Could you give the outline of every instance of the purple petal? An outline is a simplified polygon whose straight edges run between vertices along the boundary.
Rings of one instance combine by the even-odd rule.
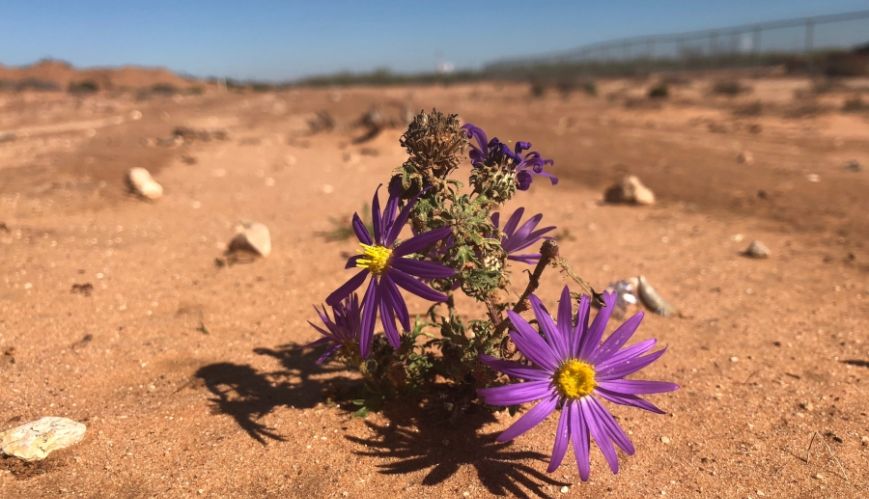
[[[394,267],[388,270],[387,273],[396,284],[410,292],[427,300],[436,302],[447,301],[447,296],[432,289],[418,280],[412,277],[406,273]]]
[[[504,442],[511,440],[526,432],[538,424],[551,414],[555,408],[558,400],[557,395],[551,395],[545,399],[528,411],[518,420],[505,431],[497,437],[497,441]]]
[[[395,325],[395,318],[392,309],[384,298],[386,296],[382,296],[379,304],[381,320],[387,340],[394,349],[398,349],[400,346],[400,337]]]
[[[508,255],[507,258],[509,260],[517,261],[531,265],[537,263],[541,257],[539,253],[537,254],[515,255]]]
[[[341,344],[335,344],[328,348],[327,348],[325,352],[319,356],[315,362],[316,365],[321,365],[329,359],[341,348]]]
[[[557,355],[559,359],[566,359],[570,356],[568,350],[567,340],[560,332],[549,314],[537,296],[532,294],[529,298],[530,303],[539,327],[540,327],[544,334],[544,338],[551,348]]]
[[[405,332],[410,330],[409,312],[407,306],[396,285],[387,273],[381,276],[380,286],[383,293],[383,299],[389,300],[389,304],[397,316]]]
[[[524,207],[520,207],[513,213],[504,227],[503,232],[509,236],[513,234],[521,218],[524,213]]]
[[[450,277],[456,273],[454,269],[437,263],[422,261],[399,257],[392,260],[391,264],[392,268],[400,270],[410,275],[425,279],[440,279]]]
[[[352,277],[340,287],[331,293],[326,299],[327,304],[334,307],[343,299],[357,289],[362,284],[370,272],[366,269],[358,273]]]
[[[546,381],[550,379],[550,373],[533,367],[526,366],[517,362],[499,359],[488,355],[480,355],[480,361],[495,370],[516,378],[527,380],[542,381]]]
[[[385,236],[384,244],[388,246],[392,246],[409,218],[410,214],[420,195],[417,195],[410,199],[399,213],[398,216],[394,222],[390,224],[389,229]],[[395,199],[397,204],[397,198],[392,198],[389,200]]]
[[[469,138],[473,138],[477,141],[479,145],[479,149],[486,149],[488,143],[488,139],[486,133],[480,128],[472,124],[468,123],[462,127],[467,133]]]
[[[377,244],[381,244],[383,238],[382,219],[379,198],[379,193],[378,193],[380,186],[377,187],[372,202],[372,224],[374,240]]]
[[[615,293],[604,293],[603,297],[604,305],[600,308],[587,333],[584,338],[580,353],[580,357],[586,359],[590,358],[595,349],[597,349],[607,325],[615,304]]]
[[[526,171],[521,171],[516,174],[517,185],[517,189],[524,191],[529,189],[532,182],[532,175]]]
[[[590,443],[588,426],[582,414],[579,401],[572,401],[568,403],[571,405],[570,433],[579,472],[582,481],[587,481],[590,473]]]
[[[616,443],[623,451],[629,455],[635,454],[635,449],[632,443],[628,437],[619,426],[609,411],[593,397],[589,397],[589,405],[597,416],[597,420],[602,426],[612,441]]]
[[[635,395],[626,395],[613,392],[597,387],[595,393],[605,399],[616,404],[625,405],[664,415],[666,412],[662,410],[650,402],[643,399]]]
[[[562,462],[566,452],[569,440],[569,426],[568,422],[570,417],[571,404],[565,404],[562,409],[557,425],[554,444],[550,463],[546,471],[552,473],[559,467]]]
[[[549,380],[544,380],[540,381],[531,381],[487,388],[481,388],[476,391],[486,404],[496,406],[512,406],[534,401],[543,398],[552,393],[552,388]]]
[[[586,295],[581,295],[580,304],[576,316],[576,324],[574,328],[574,333],[571,337],[570,346],[573,357],[578,357],[582,346],[583,339],[586,334],[588,327],[588,320],[590,308],[590,298]]]
[[[590,358],[591,362],[595,364],[599,363],[607,359],[616,354],[621,347],[632,337],[644,317],[644,313],[640,311],[620,325],[603,343],[598,349],[593,352]]]
[[[652,394],[676,391],[680,387],[673,383],[660,381],[642,380],[614,379],[616,380],[602,380],[597,383],[598,386],[604,389],[621,394],[632,395]]]
[[[362,255],[356,255],[351,257],[347,260],[347,261],[345,265],[345,269],[356,268],[358,260],[364,256]]]
[[[616,451],[605,427],[602,422],[598,420],[598,416],[592,408],[591,403],[594,399],[590,397],[586,397],[580,400],[579,406],[582,413],[582,417],[588,425],[592,438],[595,440],[614,474],[618,473],[619,466]]]
[[[659,358],[667,349],[663,349],[648,355],[641,356],[655,346],[655,340],[651,339],[634,345],[623,350],[614,356],[596,366],[596,374],[598,379],[605,380],[622,378],[639,370],[650,364]]]
[[[573,329],[572,322],[572,298],[568,286],[564,286],[559,302],[558,309],[557,326],[559,331],[569,346],[569,340]]]
[[[514,252],[521,251],[533,245],[543,238],[543,235],[555,229],[555,226],[549,226],[531,233],[526,236],[518,236],[520,235],[513,236],[507,245],[501,245],[504,246],[509,246],[509,249],[505,247],[505,251]]]
[[[450,235],[452,230],[448,227],[436,229],[415,236],[403,242],[397,246],[393,252],[393,256],[403,256],[414,253],[417,253],[427,248],[438,241]]]
[[[384,233],[389,235],[389,233],[395,225],[394,221],[396,212],[398,211],[399,197],[390,194],[386,203],[382,217],[382,222],[381,226]],[[391,246],[393,241],[387,237],[383,244],[387,246]],[[401,225],[403,228],[403,223]],[[400,232],[401,227],[399,227]]]
[[[499,228],[500,214],[499,212],[494,212],[491,216],[491,220],[493,225],[496,229]]]
[[[554,372],[558,367],[560,360],[549,346],[531,326],[520,316],[512,311],[508,311],[507,313],[515,330],[510,336],[512,340],[523,355],[534,363],[550,372]]]
[[[522,240],[526,239],[537,225],[542,219],[542,214],[536,214],[530,218],[515,232],[514,237],[515,239]]]
[[[352,226],[355,233],[359,241],[365,244],[371,245],[372,243],[371,237],[367,229],[358,214],[354,213],[352,220]]]
[[[363,304],[360,333],[360,354],[362,358],[366,358],[369,352],[372,343],[374,324],[376,319],[377,307],[379,300],[379,294],[377,291],[377,284],[376,279],[372,278],[363,298]]]

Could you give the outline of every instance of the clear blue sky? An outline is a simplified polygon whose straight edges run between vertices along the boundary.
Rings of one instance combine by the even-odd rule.
[[[199,76],[224,76],[278,80],[342,70],[362,71],[384,66],[397,71],[433,70],[439,56],[461,68],[474,67],[501,57],[565,49],[610,38],[690,30],[869,8],[868,0],[716,0],[712,2],[663,0],[559,1],[470,0],[404,1],[375,0],[269,1],[189,1],[3,0],[0,4],[0,64],[25,65],[46,57],[61,58],[79,66],[134,64],[161,66]]]

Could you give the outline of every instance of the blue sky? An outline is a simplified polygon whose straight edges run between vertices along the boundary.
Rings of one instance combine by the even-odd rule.
[[[460,67],[475,67],[501,57],[565,49],[612,38],[707,28],[810,15],[844,12],[869,8],[867,0],[734,0],[710,2],[662,0],[612,0],[607,2],[482,0],[394,1],[222,1],[77,1],[5,0],[0,3],[0,64],[23,65],[45,57],[61,58],[79,66],[134,64],[160,66],[195,75],[278,80],[342,70],[361,71],[385,66],[396,71],[432,70],[440,57]]]

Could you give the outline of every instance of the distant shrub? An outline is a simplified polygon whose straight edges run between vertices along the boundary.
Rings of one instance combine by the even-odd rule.
[[[70,82],[67,89],[68,93],[79,94],[89,94],[94,93],[99,91],[99,85],[95,82],[91,80],[83,80],[85,81],[74,82]]]
[[[713,94],[728,96],[734,96],[751,92],[751,87],[744,85],[738,80],[733,80],[730,79],[726,80],[720,80],[714,83],[711,89]]]
[[[734,115],[744,117],[752,117],[761,115],[763,111],[763,106],[762,101],[759,100],[737,107],[733,112]]]
[[[0,80],[0,91],[12,91],[16,90],[17,86],[18,85],[14,82],[10,80]]]
[[[256,92],[267,92],[275,90],[275,86],[271,84],[263,82],[253,82],[250,86],[251,89]]]
[[[57,83],[52,81],[33,78],[29,78],[19,81],[16,85],[16,91],[23,91],[30,90],[37,91],[60,91],[61,87]]]
[[[201,95],[205,93],[205,89],[203,86],[195,85],[197,86],[190,87],[187,91],[188,94],[193,95]]]
[[[546,87],[544,83],[540,81],[534,81],[530,83],[529,90],[530,95],[535,98],[541,98],[545,95],[546,91]]]
[[[854,53],[835,53],[823,58],[820,62],[822,73],[826,76],[835,78],[842,77],[848,77],[863,76],[869,74],[869,59],[866,55]]]
[[[855,96],[848,99],[844,102],[842,107],[842,111],[847,112],[864,112],[869,111],[869,103],[864,102],[860,96]]]
[[[649,98],[654,99],[665,99],[669,97],[669,87],[666,83],[662,82],[658,82],[650,88],[647,94]]]
[[[167,83],[158,83],[151,86],[149,90],[151,94],[158,95],[170,96],[179,93],[179,89],[175,85]]]

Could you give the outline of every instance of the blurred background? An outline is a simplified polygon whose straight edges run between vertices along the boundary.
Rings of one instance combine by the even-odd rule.
[[[570,486],[586,496],[661,497],[857,497],[868,488],[866,395],[869,257],[869,5],[865,0],[545,1],[118,2],[0,1],[0,424],[0,430],[46,415],[64,415],[90,425],[85,441],[35,467],[0,457],[0,496],[241,497],[404,497],[557,496]],[[656,291],[637,338],[656,338],[670,350],[648,375],[683,385],[663,402],[667,418],[618,413],[639,448],[616,477],[595,453],[593,480],[582,486],[572,464],[548,476],[539,453],[551,448],[552,420],[511,446],[493,441],[510,415],[482,427],[420,423],[419,413],[404,419],[350,418],[338,393],[358,380],[346,372],[314,365],[312,308],[347,277],[342,265],[358,249],[348,222],[354,212],[366,213],[374,193],[409,157],[398,141],[417,112],[434,108],[475,124],[508,144],[526,140],[547,159],[559,185],[540,178],[502,209],[542,213],[566,260],[596,291],[647,282]],[[566,278],[549,270],[539,296],[553,305]],[[516,298],[526,277],[522,267],[511,267]],[[467,185],[470,162],[464,161],[455,176]],[[413,313],[428,305],[410,302]]]

